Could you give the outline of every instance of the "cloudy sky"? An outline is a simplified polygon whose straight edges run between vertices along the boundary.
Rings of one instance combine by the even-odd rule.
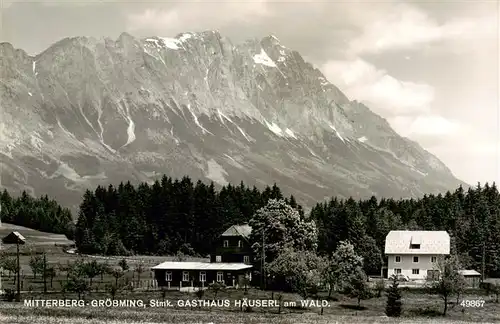
[[[135,2],[118,0],[102,1],[42,1],[3,0],[0,18],[0,41],[8,41],[32,54],[36,54],[63,37],[72,36],[103,36],[116,37],[124,30],[135,36],[174,36],[178,33],[188,31],[217,30],[235,42],[275,34],[284,46],[297,50],[308,60],[320,68],[328,79],[342,89],[350,98],[364,102],[377,113],[386,118],[400,134],[415,140],[446,163],[459,178],[470,183],[500,181],[499,18],[499,1],[395,1],[292,1],[241,0],[237,1],[147,1]]]

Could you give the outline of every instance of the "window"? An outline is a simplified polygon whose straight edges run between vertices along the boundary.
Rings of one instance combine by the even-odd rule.
[[[205,271],[201,271],[200,274],[199,279],[201,282],[205,282],[206,280],[206,273]]]
[[[414,256],[413,258],[413,262],[416,263],[420,262],[419,261],[419,257],[418,256]]]
[[[223,247],[228,247],[229,246],[228,241],[229,240],[224,240],[223,243]]]
[[[418,275],[419,273],[419,269],[412,269],[412,274],[414,275]]]
[[[243,258],[243,262],[246,264],[249,264],[250,262],[249,256],[247,255],[246,254]]]
[[[241,248],[242,246],[242,242],[240,239],[238,242],[238,247]]]
[[[401,261],[401,257],[399,256],[395,256],[395,263],[400,263]]]
[[[182,281],[187,282],[189,281],[189,272],[187,271],[183,271],[182,280]]]
[[[420,244],[411,244],[410,247],[410,249],[420,249]]]
[[[217,272],[217,282],[223,282],[224,280],[224,276],[223,272]]]
[[[400,269],[394,269],[395,274],[401,274],[402,272],[402,270]]]
[[[221,257],[222,256],[218,255],[216,257],[216,262],[221,263],[219,262],[223,262],[221,261]]]
[[[434,256],[432,256],[431,259],[431,263],[435,263],[437,258]]]
[[[167,282],[173,281],[172,280],[172,272],[166,272],[165,279]]]

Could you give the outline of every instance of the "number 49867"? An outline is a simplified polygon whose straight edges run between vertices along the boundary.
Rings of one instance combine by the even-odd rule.
[[[460,304],[463,307],[484,307],[485,301],[486,300],[462,300]]]

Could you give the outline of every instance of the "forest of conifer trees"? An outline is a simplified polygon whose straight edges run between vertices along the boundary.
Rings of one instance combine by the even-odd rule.
[[[57,201],[50,199],[45,195],[39,198],[34,198],[23,191],[19,197],[14,198],[7,190],[3,190],[0,196],[1,209],[0,216],[2,222],[9,223],[51,233],[61,234],[65,234],[69,239],[73,239],[74,225],[72,215],[69,209],[61,207]]]
[[[84,194],[78,215],[73,237],[80,252],[109,255],[142,254],[171,255],[180,251],[186,254],[204,256],[208,254],[213,243],[223,231],[233,224],[247,223],[255,212],[266,204],[269,199],[283,199],[283,194],[278,186],[267,187],[262,191],[242,183],[238,186],[228,185],[217,190],[213,184],[195,183],[188,177],[173,179],[165,176],[151,185],[123,183],[117,186],[99,187]],[[487,276],[500,277],[500,194],[495,184],[478,185],[465,190],[461,187],[452,192],[435,195],[426,195],[419,199],[372,198],[367,200],[341,199],[333,198],[329,201],[318,203],[305,217],[315,220],[318,230],[318,255],[330,255],[342,240],[351,240],[364,259],[367,273],[379,272],[383,254],[385,237],[390,230],[447,230],[452,238],[452,250],[459,256],[464,268],[481,270],[484,254],[484,264]],[[31,197],[24,192],[19,198],[12,198],[5,190],[1,196],[3,221],[51,232],[73,234],[70,212],[45,196],[37,199]],[[304,215],[303,209],[292,196],[285,201]]]
[[[264,206],[270,198],[282,199],[283,195],[277,186],[268,187],[262,192],[255,188],[249,188],[242,183],[238,186],[227,185],[216,191],[214,184],[206,185],[199,180],[195,185],[188,176],[176,181],[165,176],[151,185],[142,183],[136,188],[129,183],[121,184],[116,188],[112,186],[106,188],[98,187],[94,192],[86,191],[81,204],[75,234],[77,247],[84,253],[95,253],[108,255],[149,254],[171,255],[180,252],[190,255],[206,256],[210,251],[212,244],[226,228],[234,224],[247,223],[256,210]],[[299,208],[292,196],[286,201]]]

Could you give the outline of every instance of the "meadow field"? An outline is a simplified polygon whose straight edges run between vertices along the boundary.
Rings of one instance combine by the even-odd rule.
[[[494,302],[494,297],[485,295],[480,291],[469,291],[461,300],[485,300],[481,307],[467,308],[455,304],[455,299],[450,303],[446,318],[441,315],[443,303],[439,297],[425,294],[421,291],[413,289],[402,289],[403,313],[399,319],[387,318],[384,313],[386,299],[384,295],[361,301],[361,308],[356,307],[357,301],[337,294],[322,311],[320,307],[300,307],[300,296],[294,294],[250,289],[246,292],[242,289],[228,289],[215,294],[208,290],[202,295],[174,290],[167,291],[155,290],[135,290],[123,289],[115,297],[116,302],[122,301],[141,300],[143,304],[99,307],[98,301],[111,301],[111,294],[104,292],[89,292],[84,297],[84,305],[71,307],[38,307],[26,305],[23,300],[47,300],[78,299],[76,294],[55,292],[44,294],[40,292],[22,293],[21,303],[3,301],[0,305],[0,322],[15,323],[104,323],[278,323],[286,324],[329,323],[500,323],[500,304]],[[278,300],[281,293],[281,304],[290,306],[274,307],[246,307],[235,305],[235,301],[244,300]],[[187,300],[230,300],[229,307],[205,306],[192,307],[184,305]],[[167,307],[163,305],[152,307],[152,302],[161,303],[170,300],[171,306]],[[326,300],[326,294],[318,297]],[[291,306],[291,302],[295,302],[297,306]]]
[[[486,301],[483,307],[466,309],[451,305],[447,317],[441,317],[442,301],[435,297],[409,291],[403,292],[403,314],[399,319],[389,318],[384,315],[385,296],[362,301],[362,309],[357,309],[355,300],[343,298],[330,302],[330,306],[325,308],[322,316],[320,308],[284,307],[280,311],[277,307],[244,309],[232,305],[228,307],[181,307],[176,305],[176,301],[197,299],[196,295],[177,291],[170,291],[163,295],[160,291],[138,292],[121,292],[118,298],[126,300],[143,300],[145,306],[139,305],[135,307],[92,307],[90,302],[110,298],[107,294],[93,293],[86,296],[86,307],[32,307],[19,303],[11,303],[3,302],[0,306],[0,322],[11,323],[68,323],[180,323],[247,323],[251,324],[264,323],[286,324],[331,323],[473,323],[500,323],[500,305],[491,301],[487,296],[468,294],[464,299],[482,299]],[[251,289],[246,295],[240,290],[229,290],[219,293],[216,299],[221,300],[228,299],[233,301],[244,298],[253,299],[265,299],[276,298],[277,293],[267,292]],[[49,299],[76,298],[76,296],[55,294],[46,295],[33,293],[23,295],[23,299]],[[174,307],[150,307],[151,300],[159,301],[170,300]],[[283,302],[301,299],[292,294],[284,294]],[[209,300],[215,298],[208,290],[202,299]]]
[[[149,285],[148,282],[152,282],[149,268],[157,264],[176,257],[142,256],[124,257],[80,256],[74,253],[68,253],[73,243],[51,234],[17,227],[2,228],[0,232],[4,236],[13,230],[18,230],[27,240],[27,244],[21,247],[21,251],[22,286],[21,303],[2,301],[0,305],[0,323],[46,323],[51,324],[96,323],[256,323],[291,324],[330,323],[500,323],[500,303],[495,303],[494,296],[487,296],[482,290],[471,290],[459,300],[484,300],[480,307],[465,308],[452,299],[446,317],[441,316],[443,302],[439,297],[426,294],[420,289],[402,288],[403,313],[399,319],[387,318],[384,313],[386,295],[361,301],[361,308],[357,308],[357,301],[341,295],[335,295],[329,301],[329,305],[322,309],[318,307],[300,307],[300,297],[295,294],[250,289],[246,292],[242,289],[226,289],[217,293],[207,290],[202,296],[195,293],[175,290],[163,291]],[[44,282],[39,274],[35,279],[28,262],[33,254],[45,253],[49,264],[63,264],[73,262],[80,258],[86,261],[94,260],[113,266],[118,266],[118,262],[125,258],[129,268],[119,280],[121,288],[114,295],[115,300],[141,300],[146,307],[92,307],[92,301],[105,300],[114,298],[106,287],[115,283],[115,278],[108,274],[93,278],[92,289],[84,294],[85,304],[81,307],[36,307],[24,305],[24,300],[45,300],[78,299],[78,294],[70,292],[62,292],[61,288],[67,279],[67,274],[63,271],[58,271],[51,284],[48,282],[48,293],[43,293]],[[230,307],[183,307],[176,305],[178,301],[201,299],[208,300],[230,300]],[[281,294],[281,304],[289,303],[289,306],[250,308],[233,305],[235,300],[278,300]],[[15,289],[13,274],[9,274],[4,271],[2,278],[3,289]],[[15,257],[15,246],[2,246],[1,257]],[[161,302],[168,300],[172,302],[173,307],[149,307],[152,300]],[[139,273],[134,271],[140,263],[144,268],[139,282]],[[317,298],[327,299],[326,292]],[[298,306],[290,306],[291,302],[296,302]]]

